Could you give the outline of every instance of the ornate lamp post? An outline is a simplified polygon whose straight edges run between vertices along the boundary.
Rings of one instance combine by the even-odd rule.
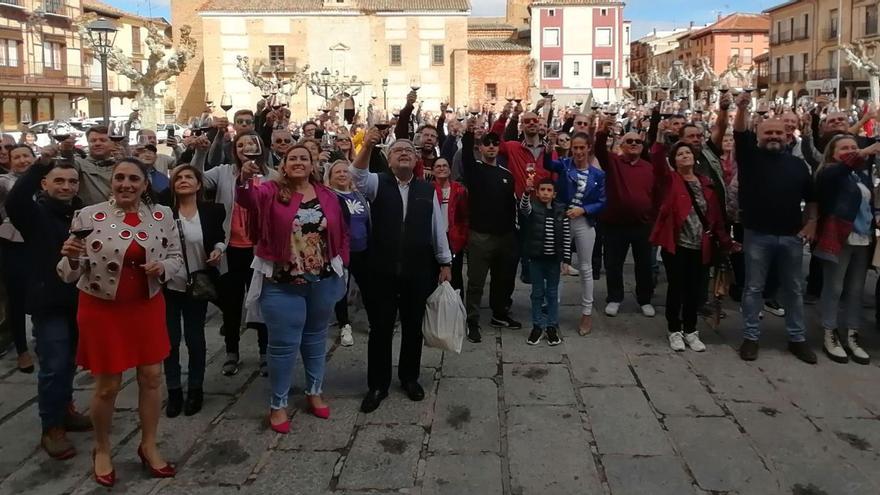
[[[118,29],[113,23],[103,18],[99,18],[88,25],[87,30],[93,46],[99,55],[102,72],[103,121],[105,126],[109,126],[110,106],[108,84],[108,73],[107,68],[109,55],[112,51]]]
[[[310,76],[306,83],[309,89],[312,93],[325,99],[325,108],[329,108],[334,104],[333,100],[340,98],[352,98],[360,93],[363,88],[367,83],[363,81],[358,80],[356,76],[341,75],[338,70],[331,72],[326,66],[321,72],[313,72]]]
[[[383,99],[384,109],[387,113],[388,106],[387,108],[387,95],[388,85],[389,83],[387,78],[384,78],[382,82],[383,94]]]

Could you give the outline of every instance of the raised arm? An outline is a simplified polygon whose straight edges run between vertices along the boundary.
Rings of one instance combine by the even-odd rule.
[[[417,96],[416,92],[412,91],[407,95],[406,104],[400,111],[397,123],[394,130],[396,138],[401,139],[410,139],[409,130],[409,123]]]
[[[363,145],[350,168],[355,185],[360,192],[370,201],[375,200],[378,189],[378,174],[369,171],[370,159],[375,147],[382,139],[381,133],[375,127],[367,131],[365,135]]]
[[[712,133],[711,140],[717,150],[721,150],[723,139],[727,131],[728,125],[729,108],[732,103],[732,99],[728,92],[728,94],[723,94],[719,103],[719,111],[715,123],[715,127]]]
[[[43,178],[52,168],[52,164],[39,161],[33,164],[24,175],[18,179],[6,198],[5,209],[13,225],[22,235],[26,239],[30,238],[31,230],[34,226],[33,220],[38,213],[38,208],[34,197],[40,189],[40,185]]]
[[[751,96],[747,93],[743,91],[736,99],[737,112],[734,121],[734,131],[739,132],[744,132],[748,130],[748,119],[750,115],[749,108],[751,101]]]
[[[611,158],[609,154],[607,143],[609,130],[608,131],[612,119],[606,119],[601,121],[598,128],[597,128],[594,146],[594,153],[600,164],[601,168],[607,172],[611,164]]]
[[[477,166],[474,154],[474,134],[472,128],[468,128],[462,138],[461,158],[462,164],[462,175],[465,186],[471,187],[475,167]]]

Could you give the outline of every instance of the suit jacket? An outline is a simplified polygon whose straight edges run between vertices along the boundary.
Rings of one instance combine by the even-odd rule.
[[[215,249],[226,250],[226,234],[224,228],[226,214],[225,207],[221,204],[205,202],[199,202],[197,206],[203,237],[203,245],[206,253],[210,253]],[[175,220],[179,219],[179,213],[176,207],[173,210],[173,217]]]
[[[62,257],[57,266],[58,275],[67,283],[77,282],[77,287],[82,291],[100,299],[115,300],[125,254],[131,242],[136,242],[146,250],[146,263],[157,261],[164,265],[164,273],[160,279],[149,277],[149,298],[154,297],[161,289],[162,284],[183,265],[178,229],[171,210],[164,206],[156,205],[150,206],[142,203],[138,212],[142,222],[134,228],[123,222],[124,213],[106,201],[82,209],[79,214],[84,221],[91,221],[95,229],[85,240],[88,264],[81,263],[74,269],[67,257]]]

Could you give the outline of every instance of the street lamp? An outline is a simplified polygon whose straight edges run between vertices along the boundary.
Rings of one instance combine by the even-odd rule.
[[[326,66],[320,74],[320,79],[324,89],[324,95],[325,101],[329,102],[329,88],[331,73]]]
[[[388,83],[388,79],[384,78],[382,82],[383,94],[383,99],[384,109],[387,113],[387,97]]]
[[[104,18],[100,18],[88,24],[87,29],[92,45],[100,57],[102,73],[103,118],[105,127],[109,125],[110,106],[108,84],[107,59],[113,48],[118,28],[111,22]]]

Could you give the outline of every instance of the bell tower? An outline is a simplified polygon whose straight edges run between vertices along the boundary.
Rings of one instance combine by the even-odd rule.
[[[507,0],[506,15],[506,21],[507,23],[518,27],[524,25],[528,25],[530,16],[528,8],[531,1],[529,0]]]

